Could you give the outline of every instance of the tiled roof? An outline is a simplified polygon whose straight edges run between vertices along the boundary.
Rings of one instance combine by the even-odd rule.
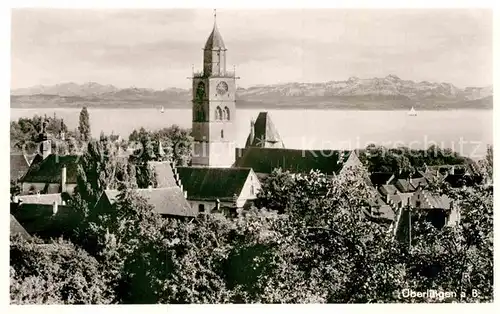
[[[135,190],[140,196],[147,200],[148,203],[153,206],[156,212],[160,214],[165,215],[188,217],[195,217],[197,214],[196,210],[192,209],[184,197],[183,193],[179,187],[170,187],[166,188],[140,189]],[[105,190],[105,194],[111,204],[115,203],[119,194],[119,190]]]
[[[204,49],[207,50],[219,49],[225,50],[225,47],[224,42],[221,35],[219,31],[216,23],[214,22],[213,30],[212,31],[208,38]]]
[[[414,193],[399,193],[397,194],[389,195],[390,204],[394,205],[395,206],[401,205],[402,206],[407,206],[409,203],[410,199],[413,194]]]
[[[427,179],[424,177],[420,177],[422,178],[413,178],[410,180],[411,184],[415,190],[418,186],[419,186],[419,184],[423,187],[427,186],[428,184]]]
[[[26,157],[22,154],[10,154],[10,179],[12,180],[16,180],[20,178],[28,171],[29,167],[29,163]]]
[[[26,239],[32,238],[31,237],[29,234],[21,224],[17,221],[15,217],[11,214],[10,217],[10,234],[13,235],[19,234]]]
[[[248,135],[245,147],[256,147],[279,148],[284,148],[283,142],[268,112],[260,112],[253,126],[254,133]]]
[[[19,200],[22,200],[23,205],[24,204],[35,204],[52,205],[55,201],[59,204],[63,203],[62,202],[62,198],[60,193],[55,193],[53,194],[42,194],[28,195],[24,195],[18,196]]]
[[[65,232],[70,232],[77,225],[79,218],[74,209],[68,206],[58,205],[58,209],[56,214],[53,213],[53,205],[39,204],[25,204],[23,203],[11,212],[28,233],[44,237],[57,237],[61,235]]]
[[[178,187],[176,181],[170,162],[165,161],[163,162],[150,161],[148,164],[150,166],[154,169],[154,172],[156,177],[156,181],[157,185],[156,184],[155,188]]]
[[[348,158],[351,152],[349,151],[323,150],[310,150],[290,149],[270,148],[250,147],[241,150],[237,152],[237,156],[235,164],[236,167],[247,167],[251,168],[257,173],[270,173],[276,168],[281,168],[296,173],[306,173],[312,170],[318,170],[323,173],[328,174],[338,173],[342,168],[344,163]]]
[[[180,176],[181,182],[185,191],[187,191],[187,199],[206,200],[212,200],[216,199],[223,200],[232,200],[234,195],[240,195],[242,189],[250,173],[251,169],[249,168],[218,168],[196,167],[178,167],[177,170]]]
[[[376,218],[388,220],[392,221],[395,217],[395,214],[392,208],[388,205],[382,205],[378,207],[373,207],[371,210],[371,216],[372,218]]]
[[[410,184],[408,180],[404,179],[398,179],[395,185],[401,192],[405,193],[409,191],[413,190],[413,188]]]
[[[386,196],[387,195],[393,195],[397,193],[398,191],[396,187],[394,185],[390,184],[391,185],[383,185],[380,187],[380,191],[382,195]]]
[[[452,201],[447,195],[441,195],[433,193],[427,191],[423,191],[424,199],[424,203],[421,208],[430,208],[445,209],[449,209]]]
[[[391,172],[374,172],[370,174],[370,180],[372,184],[376,186],[379,185],[383,185],[388,184],[388,181],[395,175]]]
[[[422,171],[418,171],[421,176],[425,178],[428,182],[433,182],[431,181],[438,179],[436,180],[441,180],[444,176],[444,175],[440,173],[436,173],[435,171],[428,171],[426,172]]]
[[[45,183],[61,183],[61,171],[64,164],[67,168],[67,174],[66,183],[73,184],[77,182],[77,178],[78,158],[81,156],[71,155],[59,155],[51,154],[45,159],[38,162],[34,162],[22,180],[22,182]]]

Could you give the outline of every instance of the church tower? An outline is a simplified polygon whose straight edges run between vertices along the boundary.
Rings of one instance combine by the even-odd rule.
[[[214,26],[203,50],[203,71],[199,73],[193,73],[192,82],[193,97],[192,102],[192,129],[194,140],[194,150],[192,160],[192,166],[221,167],[231,167],[235,161],[235,124],[236,102],[235,98],[236,90],[236,80],[235,73],[226,70],[226,47],[217,26],[214,13]]]
[[[38,136],[38,154],[42,156],[43,159],[47,158],[51,153],[51,140],[49,139],[48,138],[46,130],[47,125],[47,121],[43,119],[41,127],[41,130]]]

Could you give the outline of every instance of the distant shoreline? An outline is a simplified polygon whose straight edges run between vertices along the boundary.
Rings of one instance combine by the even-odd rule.
[[[321,110],[344,111],[401,111],[405,112],[410,110],[410,108],[357,108],[335,107],[325,107],[313,106],[307,107],[279,106],[275,107],[263,106],[237,106],[237,109],[246,110]],[[10,110],[23,110],[46,109],[69,109],[80,110],[83,106],[10,106]],[[489,108],[479,107],[481,108],[462,108],[458,107],[442,108],[419,108],[415,108],[416,112],[423,111],[475,111],[479,110],[484,111],[489,111],[493,110],[493,107]],[[88,109],[111,110],[123,109],[130,110],[161,110],[158,108],[145,106],[141,107],[135,106],[107,106],[103,107],[97,106],[87,106]],[[165,110],[190,110],[191,107],[172,106],[174,107],[164,107]]]

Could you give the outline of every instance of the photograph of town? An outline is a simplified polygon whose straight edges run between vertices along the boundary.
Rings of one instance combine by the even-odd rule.
[[[493,12],[489,9],[80,9],[17,8],[11,10],[10,169],[10,304],[135,304],[462,303],[493,302]]]

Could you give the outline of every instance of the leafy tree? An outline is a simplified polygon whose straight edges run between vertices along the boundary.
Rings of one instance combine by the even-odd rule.
[[[100,266],[95,259],[69,242],[60,239],[47,244],[30,242],[25,240],[21,237],[13,237],[10,243],[10,294],[11,302],[17,304],[105,304],[110,302],[110,294],[105,283],[100,276]]]
[[[450,195],[454,200],[460,214],[458,223],[438,230],[428,225],[420,223],[413,227],[415,236],[412,240],[412,249],[408,256],[407,266],[409,271],[407,281],[410,287],[415,290],[435,289],[441,291],[453,292],[457,295],[448,300],[428,300],[432,301],[453,301],[466,302],[493,301],[493,195],[490,189],[480,186],[476,186],[465,190],[461,189],[450,191]],[[424,300],[413,300],[421,303]],[[478,294],[474,295],[474,289]]]
[[[181,128],[174,124],[173,126],[155,131],[147,131],[143,128],[141,128],[132,132],[129,137],[129,142],[134,142],[139,144],[142,150],[141,153],[150,153],[142,158],[146,159],[159,161],[164,160],[172,160],[177,166],[185,166],[190,164],[193,141],[193,139],[190,134],[190,130]],[[159,143],[161,142],[162,146],[162,152],[160,152]]]
[[[77,183],[74,193],[68,200],[68,204],[75,208],[80,217],[79,219],[80,223],[75,233],[78,243],[83,246],[92,251],[96,240],[92,233],[88,233],[89,228],[89,224],[95,223],[95,215],[92,211],[103,192],[107,189],[116,189],[119,184],[118,180],[130,180],[129,168],[125,160],[117,157],[118,149],[106,136],[102,136],[99,140],[93,140],[88,143],[87,148],[84,154],[78,158]]]
[[[473,162],[470,159],[459,155],[459,154],[448,149],[442,149],[438,146],[432,145],[425,150],[417,150],[404,147],[393,148],[389,149],[381,146],[369,145],[366,149],[360,151],[360,159],[366,166],[369,172],[393,172],[405,176],[425,167],[425,165],[431,166],[436,165],[463,164]]]
[[[67,127],[63,120],[58,118],[54,113],[54,117],[44,117],[35,115],[31,118],[20,118],[16,121],[11,121],[10,128],[10,136],[11,148],[15,150],[25,152],[23,153],[30,154],[36,150],[39,133],[41,130],[43,120],[47,121],[46,132],[53,135],[53,137],[57,137],[61,131],[67,130]]]
[[[493,183],[493,146],[489,145],[488,145],[486,153],[486,156],[481,160],[480,160],[479,164],[482,174],[485,179],[491,183]]]
[[[80,112],[79,119],[79,123],[78,130],[81,137],[81,140],[85,142],[90,141],[91,137],[91,132],[90,128],[89,115],[87,108],[88,107],[83,107],[81,111]]]

